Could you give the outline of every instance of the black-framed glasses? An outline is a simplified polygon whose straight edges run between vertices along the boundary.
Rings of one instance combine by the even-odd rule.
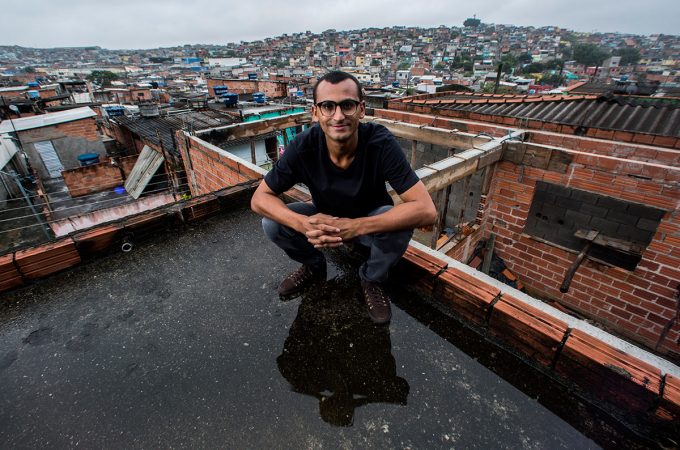
[[[338,103],[333,101],[325,101],[319,102],[315,105],[321,112],[323,116],[329,117],[333,116],[338,106],[339,106],[342,113],[346,116],[351,116],[355,114],[361,102],[351,99],[347,99],[342,101]]]

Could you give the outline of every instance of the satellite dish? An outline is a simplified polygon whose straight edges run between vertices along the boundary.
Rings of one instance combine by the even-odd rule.
[[[9,105],[9,109],[14,112],[18,114],[19,112],[19,108],[15,105]]]

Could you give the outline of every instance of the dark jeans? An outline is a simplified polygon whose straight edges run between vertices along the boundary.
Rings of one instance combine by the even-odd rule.
[[[369,248],[370,252],[369,258],[359,269],[360,278],[366,281],[377,282],[386,282],[390,268],[397,263],[406,250],[414,230],[399,231],[376,233],[357,237],[355,241]],[[306,236],[292,229],[267,218],[263,218],[262,222],[265,233],[269,239],[282,249],[292,259],[298,262],[313,267],[323,267],[326,263],[323,253],[308,242]],[[318,211],[312,203],[297,202],[286,205],[293,211],[308,216],[315,215]],[[385,212],[393,207],[390,205],[385,205],[370,212],[367,216],[374,216]]]

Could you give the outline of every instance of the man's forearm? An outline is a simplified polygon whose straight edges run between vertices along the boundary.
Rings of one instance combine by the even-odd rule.
[[[359,218],[359,225],[358,229],[360,235],[382,232],[397,231],[415,228],[432,224],[434,220],[427,205],[423,205],[419,202],[405,202],[397,205],[384,213],[373,216]]]

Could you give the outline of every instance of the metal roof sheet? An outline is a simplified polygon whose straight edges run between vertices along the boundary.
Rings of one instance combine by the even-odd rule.
[[[0,133],[5,133],[14,132],[13,127],[17,131],[39,128],[91,117],[95,117],[96,113],[89,107],[82,107],[63,111],[50,113],[22,118],[7,120],[0,122]]]
[[[236,120],[224,114],[209,110],[204,111],[193,111],[185,113],[152,118],[121,116],[112,120],[136,134],[154,144],[159,144],[158,135],[160,135],[163,147],[166,151],[177,152],[173,136],[175,131],[185,129],[193,131],[208,129],[231,124]]]
[[[545,100],[537,102],[487,103],[452,103],[430,106],[434,110],[454,110],[482,114],[503,116],[593,128],[624,131],[676,137],[680,137],[680,102],[653,98],[612,98],[611,97],[590,98],[551,100]]]

